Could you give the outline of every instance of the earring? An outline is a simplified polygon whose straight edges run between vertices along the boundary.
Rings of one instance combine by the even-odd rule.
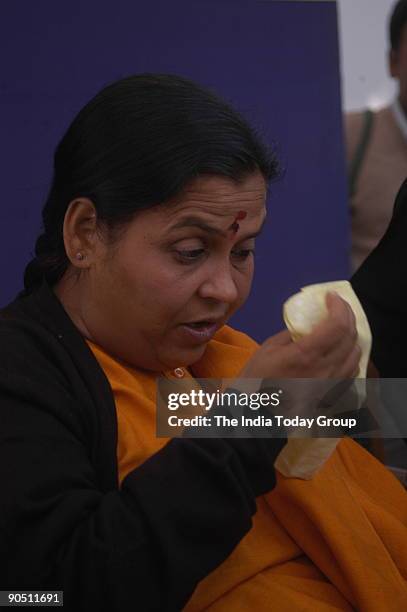
[[[76,256],[75,256],[78,261],[82,261],[85,257],[85,255],[81,252],[76,253]]]

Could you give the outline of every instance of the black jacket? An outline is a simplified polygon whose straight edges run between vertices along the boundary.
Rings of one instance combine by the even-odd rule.
[[[382,378],[407,378],[407,212],[407,179],[402,185],[397,195],[390,224],[381,240],[351,278],[351,284],[361,303],[369,321],[372,332],[372,360]],[[388,403],[387,408],[392,411],[392,417],[399,426],[400,431],[405,431],[406,424],[403,398],[400,405],[399,400],[392,406]],[[403,440],[407,445],[407,437]],[[400,397],[399,390],[396,395]],[[394,391],[398,388],[395,384]]]
[[[0,313],[0,590],[63,590],[65,610],[132,611],[180,611],[192,594],[198,582],[224,561],[251,527],[256,508],[255,497],[272,489],[275,483],[273,463],[285,440],[174,439],[125,478],[119,488],[116,452],[117,428],[114,400],[109,383],[89,348],[46,282],[33,294],[18,299]]]

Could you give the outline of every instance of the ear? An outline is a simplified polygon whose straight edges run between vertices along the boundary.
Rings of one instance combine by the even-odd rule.
[[[399,76],[399,55],[397,51],[393,49],[391,49],[389,53],[389,70],[391,77],[396,78],[400,77]]]
[[[64,218],[63,235],[65,248],[67,255],[73,266],[84,269],[89,268],[97,253],[96,252],[100,242],[100,238],[97,232],[97,217],[96,210],[91,200],[87,198],[78,198],[70,202]]]

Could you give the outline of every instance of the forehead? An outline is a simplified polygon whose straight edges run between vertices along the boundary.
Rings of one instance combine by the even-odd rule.
[[[264,212],[266,196],[266,183],[261,173],[255,173],[238,182],[225,177],[215,176],[200,176],[189,183],[181,194],[163,206],[157,207],[156,212],[168,218],[170,212],[171,222],[177,221],[188,213],[200,213],[218,217],[226,217],[235,216],[244,209],[248,218],[261,216]]]

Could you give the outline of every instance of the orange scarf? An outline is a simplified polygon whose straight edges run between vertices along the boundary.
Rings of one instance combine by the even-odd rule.
[[[350,439],[343,439],[330,458],[312,480],[288,479],[277,472],[277,485],[272,492],[257,500],[257,512],[253,519],[253,526],[225,562],[202,581],[185,608],[186,612],[209,610],[213,612],[284,611],[299,610],[305,611],[362,610],[366,612],[398,612],[407,607],[407,493],[391,473],[366,451]],[[101,348],[88,343],[110,382],[115,398],[118,423],[118,444],[117,448],[120,482],[132,470],[167,443],[168,438],[155,438],[156,378],[155,374],[131,368],[107,355]],[[225,325],[209,343],[202,359],[191,367],[196,378],[234,378],[257,347],[256,342]],[[195,384],[191,374],[184,370],[184,378]],[[167,378],[176,378],[175,372],[163,372]]]

